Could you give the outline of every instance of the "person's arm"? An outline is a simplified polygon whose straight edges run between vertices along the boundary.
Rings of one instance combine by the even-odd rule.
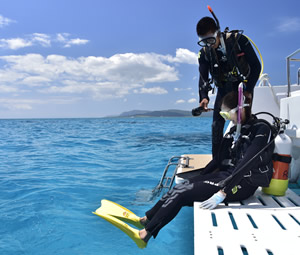
[[[269,141],[271,137],[271,132],[270,128],[267,124],[263,123],[257,128],[257,130],[254,139],[253,139],[251,144],[248,148],[243,158],[239,160],[234,170],[233,175],[233,176],[228,182],[223,190],[226,194],[227,194],[232,191],[232,190],[241,180],[244,176],[246,174],[252,169],[257,165],[257,160],[260,160],[258,159],[254,160],[246,167],[242,169],[242,167],[252,159]]]
[[[241,51],[245,53],[245,57],[249,65],[250,69],[250,73],[247,79],[247,81],[245,91],[249,93],[253,93],[253,90],[259,77],[261,70],[261,64],[252,46],[250,41],[243,35],[239,38],[239,44],[241,48]]]
[[[198,86],[199,90],[199,102],[201,103],[205,99],[207,100],[207,104],[209,102],[208,91],[206,87],[207,81],[208,83],[209,68],[209,64],[205,57],[205,53],[203,48],[202,48],[199,53],[198,64],[199,62],[199,82]]]

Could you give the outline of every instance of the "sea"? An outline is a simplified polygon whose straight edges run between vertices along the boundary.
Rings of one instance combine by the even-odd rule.
[[[177,217],[161,230],[156,239],[151,239],[146,249],[140,250],[129,237],[117,228],[93,213],[101,204],[102,199],[111,200],[124,206],[140,216],[144,216],[145,212],[152,207],[159,198],[151,198],[152,191],[159,181],[166,165],[171,157],[186,154],[202,154],[211,153],[211,130],[212,118],[201,117],[161,118],[104,118],[60,119],[0,119],[0,255],[7,255],[82,255],[121,255],[152,254],[193,255],[194,249],[193,207],[182,208]]]

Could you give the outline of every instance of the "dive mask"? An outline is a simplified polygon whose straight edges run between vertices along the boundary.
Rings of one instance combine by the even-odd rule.
[[[228,111],[220,111],[219,114],[226,120],[230,120],[231,118],[230,119],[230,114],[235,114],[233,113],[237,112],[239,107],[238,106]],[[243,107],[250,106],[250,104],[243,104]]]
[[[198,41],[198,45],[202,47],[204,47],[209,46],[207,47],[214,45],[216,42],[216,38],[218,34],[218,32],[217,30],[214,34],[210,34],[204,37],[199,37],[200,41]]]
[[[228,111],[220,111],[219,114],[226,120],[230,120],[230,116],[231,112],[233,115],[238,109],[238,107],[234,108]]]

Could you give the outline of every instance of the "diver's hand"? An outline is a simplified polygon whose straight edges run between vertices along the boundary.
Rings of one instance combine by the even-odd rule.
[[[211,197],[207,200],[203,202],[200,204],[200,208],[212,210],[210,209],[213,209],[225,199],[226,195],[221,189],[220,191],[216,193]]]
[[[203,100],[201,101],[199,106],[202,107],[203,107],[204,111],[207,111],[208,107],[208,103],[209,103],[208,99],[204,98],[205,99],[201,99]]]

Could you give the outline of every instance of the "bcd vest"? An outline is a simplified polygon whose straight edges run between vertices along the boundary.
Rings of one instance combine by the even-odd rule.
[[[259,119],[255,119],[250,123],[242,126],[241,133],[239,138],[236,142],[234,146],[232,146],[233,142],[233,134],[235,133],[236,127],[231,128],[231,130],[225,135],[220,147],[220,151],[218,157],[218,162],[220,162],[219,168],[222,169],[234,168],[237,164],[244,156],[247,150],[251,144],[256,134],[252,132],[257,125],[262,125],[266,124],[272,126],[264,120]],[[274,149],[274,142],[269,146],[255,159],[249,164],[247,173],[244,176],[247,182],[253,185],[258,186],[267,187],[271,179],[273,171],[272,158],[273,153]],[[276,135],[272,127],[270,140]]]
[[[246,80],[250,73],[250,68],[246,60],[245,53],[241,49],[238,40],[241,34],[237,32],[233,31],[231,32],[222,33],[225,43],[226,49],[226,55],[225,57],[221,51],[217,52],[215,48],[209,47],[204,47],[205,56],[206,60],[210,63],[210,73],[214,82],[217,87],[222,87],[226,83],[233,83],[238,82],[238,75],[242,74]]]

